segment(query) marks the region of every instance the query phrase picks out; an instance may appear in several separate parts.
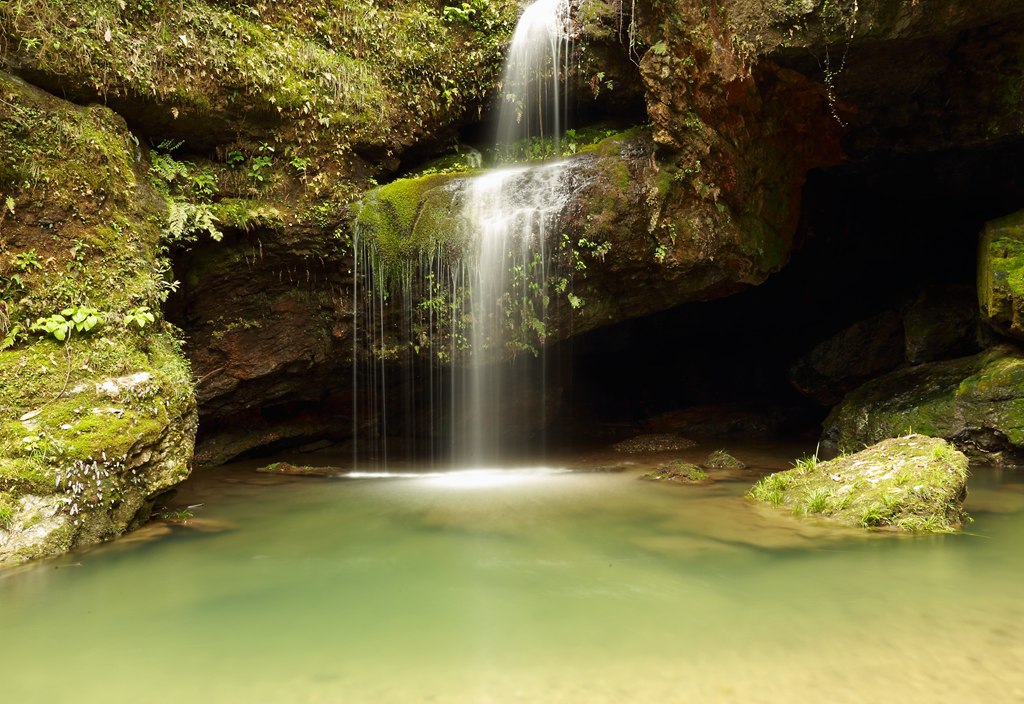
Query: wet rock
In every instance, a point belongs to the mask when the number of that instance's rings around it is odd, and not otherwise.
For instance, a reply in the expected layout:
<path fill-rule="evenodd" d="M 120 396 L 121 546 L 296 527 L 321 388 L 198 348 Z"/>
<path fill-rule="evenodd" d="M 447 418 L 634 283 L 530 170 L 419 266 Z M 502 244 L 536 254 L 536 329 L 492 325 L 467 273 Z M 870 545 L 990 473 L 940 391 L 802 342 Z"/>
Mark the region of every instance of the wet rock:
<path fill-rule="evenodd" d="M 796 389 L 823 405 L 833 405 L 841 400 L 844 394 L 856 388 L 865 381 L 895 368 L 903 362 L 905 347 L 902 316 L 896 311 L 888 311 L 852 325 L 816 346 L 789 369 L 789 380 Z"/>
<path fill-rule="evenodd" d="M 974 291 L 964 285 L 924 290 L 907 309 L 904 316 L 905 361 L 916 364 L 968 355 L 978 352 L 978 302 Z"/>
<path fill-rule="evenodd" d="M 708 455 L 703 464 L 704 467 L 711 469 L 742 470 L 747 468 L 744 463 L 724 450 L 717 450 Z"/>
<path fill-rule="evenodd" d="M 271 464 L 257 469 L 257 472 L 272 474 L 295 476 L 316 476 L 320 477 L 329 476 L 336 476 L 344 472 L 336 467 L 324 467 L 298 466 L 285 462 L 276 462 Z"/>
<path fill-rule="evenodd" d="M 799 515 L 816 516 L 843 523 L 871 528 L 888 527 L 900 530 L 926 532 L 949 532 L 960 528 L 966 519 L 962 506 L 966 491 L 968 459 L 945 440 L 915 434 L 881 442 L 854 454 L 823 462 L 814 457 L 799 461 L 794 469 L 770 475 L 759 481 L 748 495 L 753 499 L 787 509 Z"/>
<path fill-rule="evenodd" d="M 640 479 L 646 480 L 690 484 L 698 484 L 705 485 L 713 483 L 705 470 L 695 464 L 679 461 L 675 461 L 658 467 L 651 471 L 640 475 Z"/>
<path fill-rule="evenodd" d="M 1011 457 L 1024 451 L 1024 352 L 1012 345 L 1002 345 L 974 356 L 930 363 L 899 370 L 870 381 L 851 393 L 831 412 L 824 425 L 823 445 L 849 452 L 879 441 L 912 432 L 918 432 L 952 441 L 967 451 L 989 455 L 993 459 L 1000 459 L 1002 452 Z"/>
<path fill-rule="evenodd" d="M 618 442 L 613 447 L 616 451 L 630 454 L 639 453 L 673 451 L 688 449 L 696 446 L 696 442 L 675 434 L 650 434 L 641 435 Z"/>
<path fill-rule="evenodd" d="M 1012 215 L 988 223 L 981 236 L 978 257 L 978 295 L 982 319 L 999 333 L 1019 339 L 1024 339 L 1024 210 Z"/>

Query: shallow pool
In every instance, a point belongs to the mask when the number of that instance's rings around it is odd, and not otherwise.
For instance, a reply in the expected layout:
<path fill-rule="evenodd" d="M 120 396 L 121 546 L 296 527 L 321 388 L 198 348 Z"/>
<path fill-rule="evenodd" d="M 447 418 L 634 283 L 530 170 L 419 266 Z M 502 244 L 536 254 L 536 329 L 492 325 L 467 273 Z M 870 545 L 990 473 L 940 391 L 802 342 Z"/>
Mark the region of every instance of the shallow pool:
<path fill-rule="evenodd" d="M 749 504 L 741 497 L 757 474 L 705 486 L 665 486 L 636 480 L 637 467 L 618 473 L 577 473 L 542 467 L 488 473 L 356 478 L 267 478 L 244 464 L 210 472 L 187 486 L 182 500 L 201 504 L 189 526 L 152 526 L 137 536 L 67 557 L 0 574 L 0 677 L 3 701 L 12 702 L 542 702 L 1024 702 L 1024 475 L 976 468 L 968 507 L 976 519 L 963 535 L 916 538 L 881 537 L 821 526 Z"/>

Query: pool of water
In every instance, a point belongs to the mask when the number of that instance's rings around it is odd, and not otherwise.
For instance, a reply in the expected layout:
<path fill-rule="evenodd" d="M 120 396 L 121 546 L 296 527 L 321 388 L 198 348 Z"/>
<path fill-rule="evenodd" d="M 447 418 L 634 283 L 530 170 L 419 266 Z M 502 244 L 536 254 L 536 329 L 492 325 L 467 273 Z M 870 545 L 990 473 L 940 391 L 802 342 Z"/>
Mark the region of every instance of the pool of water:
<path fill-rule="evenodd" d="M 830 528 L 749 504 L 742 497 L 756 473 L 707 486 L 668 486 L 637 481 L 640 465 L 615 473 L 578 473 L 549 468 L 362 478 L 284 478 L 255 474 L 248 464 L 208 472 L 186 487 L 182 500 L 201 504 L 189 526 L 156 525 L 109 545 L 0 574 L 0 678 L 3 701 L 16 702 L 506 702 L 1005 702 L 1024 701 L 1024 476 L 976 468 L 968 504 L 976 520 L 963 535 L 904 538 Z"/>

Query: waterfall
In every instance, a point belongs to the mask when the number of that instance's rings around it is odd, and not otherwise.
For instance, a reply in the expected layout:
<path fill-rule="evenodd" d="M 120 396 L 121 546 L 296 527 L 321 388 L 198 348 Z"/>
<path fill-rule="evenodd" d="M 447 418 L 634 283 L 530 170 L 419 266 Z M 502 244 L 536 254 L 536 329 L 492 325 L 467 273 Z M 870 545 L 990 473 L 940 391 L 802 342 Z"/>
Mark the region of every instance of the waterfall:
<path fill-rule="evenodd" d="M 557 161 L 539 166 L 503 168 L 473 179 L 467 190 L 462 218 L 472 233 L 475 257 L 470 279 L 472 320 L 470 358 L 465 383 L 467 394 L 462 441 L 456 444 L 458 463 L 469 465 L 493 463 L 510 450 L 502 441 L 510 421 L 522 432 L 531 425 L 543 427 L 546 419 L 514 419 L 517 411 L 510 407 L 511 390 L 532 384 L 542 389 L 539 407 L 525 412 L 543 412 L 545 366 L 543 360 L 547 321 L 549 260 L 544 244 L 568 197 L 563 182 L 564 162 Z M 569 0 L 537 0 L 526 8 L 515 29 L 503 74 L 496 151 L 506 157 L 559 155 L 558 141 L 564 122 L 564 79 L 568 66 L 571 22 Z M 518 379 L 502 360 L 526 351 L 542 358 L 529 379 Z"/>
<path fill-rule="evenodd" d="M 538 0 L 526 8 L 516 27 L 503 72 L 501 102 L 499 107 L 497 145 L 499 153 L 513 157 L 530 157 L 531 140 L 538 140 L 542 156 L 547 156 L 550 139 L 553 155 L 559 155 L 558 143 L 564 124 L 567 94 L 564 87 L 571 47 L 571 21 L 569 0 Z"/>
<path fill-rule="evenodd" d="M 388 467 L 388 443 L 402 439 L 407 451 L 436 458 L 446 454 L 457 466 L 495 466 L 510 452 L 522 452 L 521 441 L 530 429 L 544 427 L 545 339 L 548 335 L 549 281 L 553 271 L 551 254 L 546 247 L 568 198 L 565 161 L 544 161 L 536 164 L 507 166 L 460 180 L 452 189 L 453 201 L 459 204 L 449 225 L 463 247 L 457 256 L 443 246 L 419 256 L 418 261 L 384 261 L 374 242 L 361 243 L 357 222 L 353 351 L 353 431 L 356 461 Z M 570 0 L 538 0 L 525 9 L 515 31 L 503 75 L 495 151 L 504 160 L 559 156 L 558 138 L 565 124 L 564 83 L 570 52 Z M 540 402 L 524 397 L 526 390 L 535 390 Z M 357 425 L 361 418 L 371 419 L 364 428 Z"/>

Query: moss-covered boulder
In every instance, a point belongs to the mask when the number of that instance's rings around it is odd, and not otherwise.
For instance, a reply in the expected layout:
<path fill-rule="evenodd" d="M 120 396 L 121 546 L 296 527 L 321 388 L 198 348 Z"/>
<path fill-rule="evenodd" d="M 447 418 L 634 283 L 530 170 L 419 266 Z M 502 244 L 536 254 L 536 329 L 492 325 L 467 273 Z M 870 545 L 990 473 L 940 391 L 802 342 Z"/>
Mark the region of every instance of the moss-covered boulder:
<path fill-rule="evenodd" d="M 1019 339 L 1024 339 L 1024 210 L 1004 218 L 987 223 L 981 235 L 978 256 L 978 297 L 982 319 L 1000 333 Z"/>
<path fill-rule="evenodd" d="M 176 331 L 162 319 L 160 307 L 171 287 L 168 263 L 159 250 L 164 203 L 145 181 L 145 162 L 124 122 L 106 107 L 77 107 L 0 72 L 0 332 L 0 564 L 15 563 L 113 537 L 145 520 L 157 498 L 189 475 L 196 425 L 196 410 L 190 368 L 181 353 Z"/>
<path fill-rule="evenodd" d="M 706 471 L 697 465 L 681 461 L 674 461 L 657 467 L 653 470 L 640 475 L 640 479 L 652 481 L 657 481 L 684 484 L 709 484 L 713 482 Z"/>
<path fill-rule="evenodd" d="M 871 381 L 847 395 L 826 419 L 823 443 L 848 452 L 885 439 L 915 431 L 953 441 L 964 449 L 986 453 L 1008 452 L 1014 454 L 1024 451 L 1024 353 L 1014 346 L 1003 345 L 969 357 L 931 363 L 898 370 Z"/>
<path fill-rule="evenodd" d="M 825 462 L 813 457 L 799 461 L 793 469 L 764 477 L 750 491 L 749 498 L 789 510 L 798 515 L 817 516 L 842 523 L 872 528 L 883 527 L 919 532 L 949 532 L 960 528 L 967 518 L 961 506 L 966 494 L 968 463 L 966 456 L 944 440 L 915 434 L 880 442 L 860 452 Z"/>
<path fill-rule="evenodd" d="M 746 469 L 746 464 L 726 451 L 720 449 L 712 452 L 708 456 L 704 461 L 703 466 L 710 469 L 741 470 Z"/>

